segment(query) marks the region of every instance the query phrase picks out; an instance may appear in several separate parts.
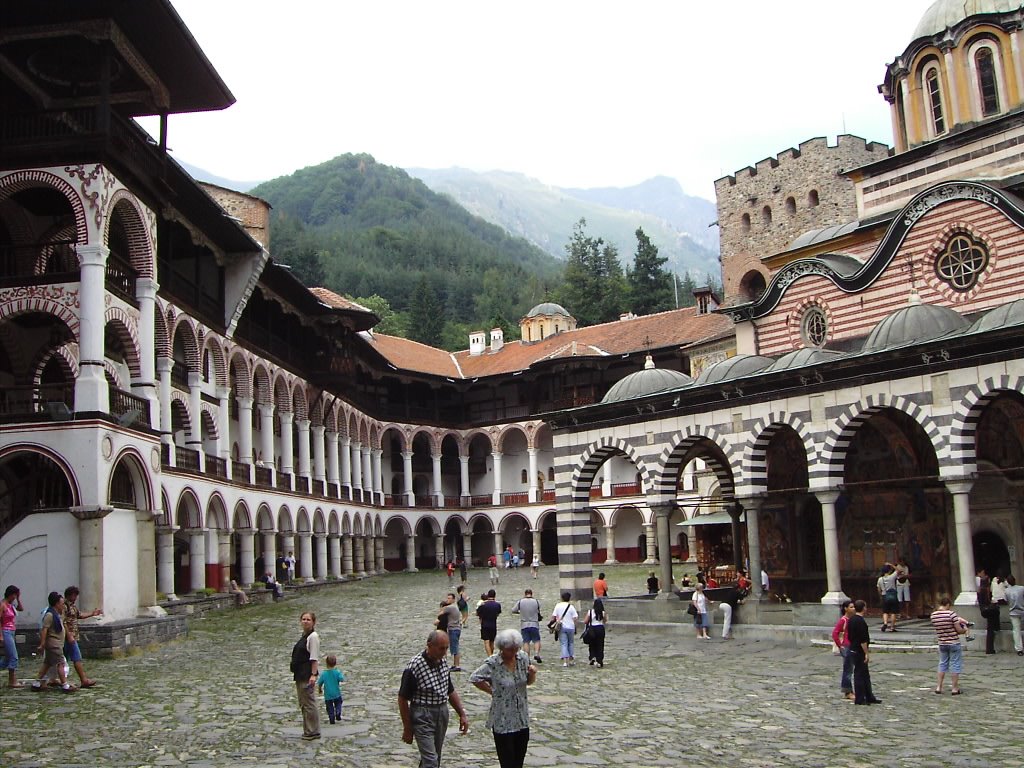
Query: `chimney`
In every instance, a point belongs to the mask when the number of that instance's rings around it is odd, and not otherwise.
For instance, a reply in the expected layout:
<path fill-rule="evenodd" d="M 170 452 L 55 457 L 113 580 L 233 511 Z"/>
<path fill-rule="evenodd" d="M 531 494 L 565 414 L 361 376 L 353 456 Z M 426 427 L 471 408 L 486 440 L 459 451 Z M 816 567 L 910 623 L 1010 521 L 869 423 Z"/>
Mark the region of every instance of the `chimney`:
<path fill-rule="evenodd" d="M 711 313 L 721 304 L 720 299 L 715 294 L 710 286 L 704 286 L 693 289 L 693 294 L 696 300 L 697 314 L 702 315 Z"/>
<path fill-rule="evenodd" d="M 485 331 L 474 331 L 470 333 L 469 342 L 469 352 L 471 356 L 480 356 L 485 350 Z"/>
<path fill-rule="evenodd" d="M 490 348 L 492 352 L 498 352 L 503 346 L 503 330 L 500 328 L 493 328 L 490 333 Z"/>

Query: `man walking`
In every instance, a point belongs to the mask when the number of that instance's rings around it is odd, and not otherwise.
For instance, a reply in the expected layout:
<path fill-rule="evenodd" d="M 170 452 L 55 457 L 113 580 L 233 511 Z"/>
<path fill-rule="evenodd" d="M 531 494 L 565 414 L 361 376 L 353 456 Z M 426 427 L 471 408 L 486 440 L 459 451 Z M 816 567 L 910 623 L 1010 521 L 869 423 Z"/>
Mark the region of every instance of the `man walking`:
<path fill-rule="evenodd" d="M 410 745 L 415 738 L 420 754 L 419 768 L 438 768 L 449 719 L 448 704 L 452 706 L 459 715 L 461 733 L 468 732 L 469 722 L 462 701 L 453 684 L 446 658 L 449 647 L 449 636 L 441 630 L 433 630 L 428 636 L 425 650 L 411 660 L 403 673 L 398 698 L 398 706 L 403 726 L 403 741 Z"/>
<path fill-rule="evenodd" d="M 450 648 L 453 660 L 452 671 L 461 671 L 460 660 L 460 643 L 462 628 L 462 614 L 457 604 L 457 598 L 455 593 L 449 592 L 446 596 L 445 604 L 442 613 L 447 617 L 447 632 L 449 636 Z"/>
<path fill-rule="evenodd" d="M 502 610 L 500 603 L 496 599 L 496 590 L 490 589 L 486 596 L 486 600 L 477 607 L 476 613 L 480 623 L 481 639 L 483 640 L 486 656 L 492 655 L 494 650 L 493 645 L 497 632 L 497 618 Z"/>
<path fill-rule="evenodd" d="M 864 617 L 866 606 L 865 600 L 858 600 L 854 602 L 855 612 L 854 616 L 850 617 L 847 628 L 847 635 L 850 641 L 850 647 L 849 652 L 853 659 L 853 669 L 855 704 L 864 705 L 881 703 L 880 699 L 875 698 L 872 690 L 869 669 L 869 652 L 870 638 L 868 625 Z"/>
<path fill-rule="evenodd" d="M 1007 577 L 1008 586 L 1006 590 L 1006 597 L 1012 629 L 1014 648 L 1018 656 L 1024 656 L 1024 642 L 1022 642 L 1022 620 L 1024 620 L 1024 585 L 1018 585 L 1014 576 L 1012 574 Z"/>
<path fill-rule="evenodd" d="M 493 554 L 488 558 L 489 575 L 491 586 L 495 585 L 499 583 L 499 574 L 497 566 L 497 556 Z"/>
<path fill-rule="evenodd" d="M 525 589 L 524 597 L 517 601 L 512 609 L 512 613 L 520 615 L 521 629 L 525 650 L 528 656 L 532 655 L 534 660 L 538 664 L 542 663 L 541 654 L 541 639 L 539 625 L 542 610 L 539 601 L 533 595 L 532 589 Z"/>
<path fill-rule="evenodd" d="M 600 572 L 597 579 L 594 580 L 593 585 L 593 589 L 594 597 L 603 599 L 608 597 L 608 586 L 604 572 Z"/>

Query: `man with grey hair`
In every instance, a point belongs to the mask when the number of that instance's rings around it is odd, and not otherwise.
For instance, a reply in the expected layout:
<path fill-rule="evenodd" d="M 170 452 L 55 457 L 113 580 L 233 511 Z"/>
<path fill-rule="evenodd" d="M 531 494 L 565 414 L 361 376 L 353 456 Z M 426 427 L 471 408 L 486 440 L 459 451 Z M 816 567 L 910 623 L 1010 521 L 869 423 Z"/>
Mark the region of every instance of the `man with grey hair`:
<path fill-rule="evenodd" d="M 403 725 L 403 742 L 411 744 L 415 738 L 420 754 L 419 768 L 438 768 L 449 719 L 448 704 L 459 714 L 461 734 L 468 731 L 469 721 L 461 699 L 453 684 L 447 658 L 449 638 L 445 631 L 435 630 L 428 635 L 425 650 L 413 658 L 404 670 L 398 696 L 398 706 Z"/>
<path fill-rule="evenodd" d="M 525 589 L 524 597 L 517 601 L 512 609 L 512 613 L 520 615 L 521 629 L 522 638 L 524 642 L 524 648 L 528 656 L 531 655 L 536 663 L 542 663 L 541 654 L 541 638 L 539 628 L 539 624 L 542 610 L 539 601 L 533 595 L 532 589 Z"/>

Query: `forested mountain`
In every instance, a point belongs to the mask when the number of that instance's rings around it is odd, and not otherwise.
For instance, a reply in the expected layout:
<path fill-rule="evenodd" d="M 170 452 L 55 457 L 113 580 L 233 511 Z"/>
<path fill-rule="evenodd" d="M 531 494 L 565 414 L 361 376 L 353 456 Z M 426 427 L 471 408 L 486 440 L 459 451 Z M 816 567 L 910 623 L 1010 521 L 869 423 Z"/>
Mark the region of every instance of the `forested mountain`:
<path fill-rule="evenodd" d="M 625 255 L 635 251 L 635 230 L 641 226 L 667 261 L 667 269 L 681 275 L 687 271 L 694 275 L 719 274 L 717 229 L 707 227 L 716 219 L 715 205 L 709 201 L 685 194 L 676 180 L 659 176 L 634 187 L 586 190 L 551 187 L 517 172 L 493 171 L 481 173 L 459 168 L 433 170 L 413 168 L 407 170 L 434 190 L 451 196 L 468 210 L 539 246 L 552 255 L 564 259 L 567 234 L 577 220 L 585 218 L 589 228 Z"/>
<path fill-rule="evenodd" d="M 429 321 L 436 325 L 440 313 L 445 324 L 428 338 L 414 332 L 410 336 L 450 348 L 465 348 L 469 330 L 498 322 L 515 322 L 532 306 L 546 298 L 546 290 L 560 281 L 563 265 L 541 249 L 466 211 L 450 198 L 436 193 L 403 170 L 379 164 L 368 154 L 349 154 L 255 186 L 250 192 L 272 204 L 271 251 L 277 261 L 290 264 L 306 285 L 322 285 L 353 298 L 383 297 L 399 315 L 388 331 L 403 334 L 403 324 L 419 330 Z M 561 237 L 566 242 L 573 222 L 568 222 Z"/>

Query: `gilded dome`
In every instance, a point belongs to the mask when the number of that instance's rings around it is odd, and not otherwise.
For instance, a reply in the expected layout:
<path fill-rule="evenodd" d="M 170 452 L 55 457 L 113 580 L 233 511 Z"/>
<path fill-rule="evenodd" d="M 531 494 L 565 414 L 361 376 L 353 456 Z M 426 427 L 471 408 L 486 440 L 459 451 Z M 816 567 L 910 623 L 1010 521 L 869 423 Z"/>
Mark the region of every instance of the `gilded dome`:
<path fill-rule="evenodd" d="M 1018 0 L 937 0 L 924 13 L 917 26 L 911 39 L 915 40 L 936 35 L 964 20 L 975 15 L 1004 13 L 1015 10 L 1023 4 Z"/>
<path fill-rule="evenodd" d="M 628 375 L 611 387 L 602 399 L 601 403 L 613 403 L 625 401 L 677 388 L 691 384 L 694 380 L 683 373 L 667 369 L 658 369 L 654 367 L 653 362 L 649 355 L 644 369 Z"/>
<path fill-rule="evenodd" d="M 862 352 L 877 352 L 888 348 L 935 339 L 952 332 L 962 330 L 968 326 L 968 321 L 954 309 L 928 304 L 912 303 L 911 305 L 900 309 L 887 316 L 875 326 L 862 348 Z"/>

